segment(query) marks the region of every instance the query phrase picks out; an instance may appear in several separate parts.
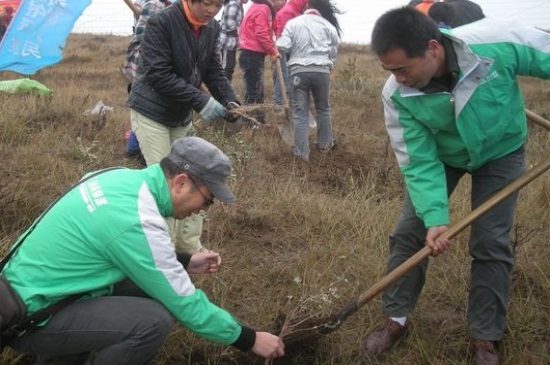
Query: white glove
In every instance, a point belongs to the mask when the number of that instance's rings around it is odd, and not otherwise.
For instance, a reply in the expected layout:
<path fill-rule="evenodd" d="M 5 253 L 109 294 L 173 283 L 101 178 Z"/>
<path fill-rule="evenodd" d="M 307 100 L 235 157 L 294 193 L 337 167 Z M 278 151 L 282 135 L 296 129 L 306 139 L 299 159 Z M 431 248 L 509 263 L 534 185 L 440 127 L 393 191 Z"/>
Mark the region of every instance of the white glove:
<path fill-rule="evenodd" d="M 216 100 L 211 96 L 209 100 L 203 109 L 199 113 L 202 120 L 208 122 L 212 122 L 219 118 L 224 117 L 225 113 L 224 107 Z"/>

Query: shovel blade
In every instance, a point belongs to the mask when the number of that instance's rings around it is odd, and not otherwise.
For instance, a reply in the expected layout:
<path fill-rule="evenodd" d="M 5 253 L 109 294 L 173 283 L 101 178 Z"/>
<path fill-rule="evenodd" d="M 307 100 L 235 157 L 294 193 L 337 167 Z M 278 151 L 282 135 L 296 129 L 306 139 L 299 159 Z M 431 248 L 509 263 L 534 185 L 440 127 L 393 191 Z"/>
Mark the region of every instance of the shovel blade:
<path fill-rule="evenodd" d="M 278 129 L 281 137 L 284 142 L 288 145 L 292 147 L 294 146 L 294 128 L 291 111 L 287 108 L 285 108 L 285 120 L 278 123 Z"/>
<path fill-rule="evenodd" d="M 294 129 L 289 127 L 289 123 L 280 123 L 282 124 L 278 124 L 278 129 L 281 137 L 284 142 L 288 145 L 292 147 L 294 147 Z"/>

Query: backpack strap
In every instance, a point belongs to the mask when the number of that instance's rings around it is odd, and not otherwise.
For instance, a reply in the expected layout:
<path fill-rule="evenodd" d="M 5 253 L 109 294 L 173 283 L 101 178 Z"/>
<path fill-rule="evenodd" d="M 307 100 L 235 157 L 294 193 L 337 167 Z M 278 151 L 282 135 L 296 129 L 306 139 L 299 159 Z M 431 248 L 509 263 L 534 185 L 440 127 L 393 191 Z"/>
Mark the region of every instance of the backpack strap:
<path fill-rule="evenodd" d="M 16 325 L 12 328 L 13 334 L 14 332 L 14 337 L 20 337 L 26 334 L 26 333 L 34 331 L 37 327 L 40 324 L 52 316 L 59 311 L 68 306 L 77 300 L 82 298 L 88 293 L 77 293 L 79 294 L 74 294 L 48 306 L 48 307 L 42 309 L 29 316 L 20 323 Z"/>

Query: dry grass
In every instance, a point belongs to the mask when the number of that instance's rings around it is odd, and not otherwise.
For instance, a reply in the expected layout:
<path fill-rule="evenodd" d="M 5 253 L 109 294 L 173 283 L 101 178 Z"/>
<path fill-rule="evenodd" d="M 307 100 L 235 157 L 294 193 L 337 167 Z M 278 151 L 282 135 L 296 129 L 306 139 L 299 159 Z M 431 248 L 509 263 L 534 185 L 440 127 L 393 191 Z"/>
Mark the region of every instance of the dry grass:
<path fill-rule="evenodd" d="M 234 160 L 235 174 L 232 184 L 239 202 L 229 206 L 215 205 L 205 226 L 203 244 L 221 252 L 225 264 L 220 273 L 212 277 L 197 277 L 196 282 L 213 301 L 228 309 L 243 322 L 258 329 L 275 331 L 283 320 L 322 317 L 338 311 L 384 275 L 388 236 L 397 218 L 403 193 L 401 179 L 383 127 L 382 109 L 379 94 L 387 75 L 365 47 L 343 46 L 331 86 L 331 95 L 335 128 L 339 143 L 338 149 L 326 155 L 313 151 L 308 165 L 294 161 L 276 131 L 236 134 L 226 138 L 221 128 L 199 128 L 199 134 L 220 146 Z M 128 127 L 128 111 L 126 107 L 126 81 L 118 69 L 124 58 L 128 38 L 72 35 L 62 64 L 42 71 L 34 78 L 55 90 L 52 98 L 1 94 L 0 145 L 2 183 L 0 187 L 0 242 L 4 251 L 16 233 L 29 225 L 48 204 L 87 171 L 114 165 L 137 167 L 136 163 L 124 157 L 123 133 Z M 387 355 L 369 359 L 360 351 L 364 338 L 381 320 L 380 299 L 376 298 L 353 316 L 337 331 L 290 353 L 274 364 L 403 364 L 467 364 L 467 332 L 465 317 L 470 259 L 466 249 L 467 232 L 457 236 L 452 252 L 432 261 L 428 281 L 412 319 L 414 325 L 407 340 Z M 508 364 L 550 365 L 550 228 L 550 181 L 547 173 L 522 191 L 513 235 L 516 257 L 508 330 L 502 348 Z M 259 358 L 198 339 L 187 330 L 177 327 L 156 359 L 154 364 L 263 364 Z M 546 118 L 550 118 L 549 83 L 522 79 L 528 107 Z M 528 163 L 535 164 L 548 156 L 549 133 L 534 125 L 531 129 L 528 147 Z M 457 221 L 468 213 L 469 181 L 463 181 L 452 199 L 452 218 Z M 115 108 L 105 121 L 81 114 L 99 100 Z M 0 365 L 29 363 L 9 350 L 0 356 Z M 272 93 L 271 72 L 266 69 L 266 92 L 268 101 Z M 235 76 L 236 89 L 242 94 L 241 74 L 238 69 Z M 278 121 L 274 113 L 269 113 L 271 123 Z M 3 80 L 17 75 L 3 74 Z"/>

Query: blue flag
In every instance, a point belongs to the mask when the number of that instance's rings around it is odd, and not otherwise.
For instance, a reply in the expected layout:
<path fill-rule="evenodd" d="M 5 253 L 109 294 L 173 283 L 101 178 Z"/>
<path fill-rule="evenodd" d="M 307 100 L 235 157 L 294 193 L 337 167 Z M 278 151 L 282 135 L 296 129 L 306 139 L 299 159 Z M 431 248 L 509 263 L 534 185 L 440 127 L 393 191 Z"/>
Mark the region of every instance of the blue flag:
<path fill-rule="evenodd" d="M 42 68 L 53 65 L 62 59 L 62 52 L 69 34 L 78 18 L 92 0 L 0 0 L 0 36 L 4 35 L 0 41 L 0 71 L 11 71 L 27 75 L 32 75 Z"/>

